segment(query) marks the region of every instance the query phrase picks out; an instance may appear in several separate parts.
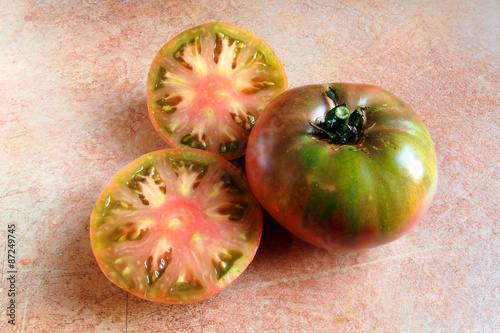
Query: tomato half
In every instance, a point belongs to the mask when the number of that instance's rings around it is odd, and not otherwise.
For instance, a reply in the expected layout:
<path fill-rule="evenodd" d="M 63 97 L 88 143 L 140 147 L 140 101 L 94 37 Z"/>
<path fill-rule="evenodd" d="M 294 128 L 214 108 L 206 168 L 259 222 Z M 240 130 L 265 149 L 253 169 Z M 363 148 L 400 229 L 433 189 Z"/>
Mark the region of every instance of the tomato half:
<path fill-rule="evenodd" d="M 275 99 L 265 108 L 251 134 L 246 155 L 246 170 L 250 185 L 256 197 L 273 218 L 298 237 L 312 244 L 328 249 L 353 249 L 384 244 L 401 236 L 425 214 L 433 197 L 437 182 L 436 156 L 432 140 L 426 128 L 409 106 L 392 94 L 374 86 L 355 84 L 335 83 L 333 84 L 304 86 L 286 91 Z"/>
<path fill-rule="evenodd" d="M 260 207 L 250 190 L 247 182 L 242 173 L 229 162 L 214 154 L 194 149 L 187 148 L 161 150 L 142 156 L 124 168 L 110 181 L 97 201 L 91 217 L 90 233 L 93 252 L 102 271 L 113 283 L 139 297 L 153 301 L 178 304 L 198 301 L 212 295 L 227 285 L 242 273 L 252 260 L 258 247 L 262 230 L 262 217 Z"/>
<path fill-rule="evenodd" d="M 175 147 L 190 147 L 206 150 L 220 155 L 227 159 L 233 159 L 244 155 L 249 134 L 261 112 L 271 99 L 287 89 L 287 81 L 283 67 L 270 47 L 255 35 L 239 27 L 222 23 L 209 23 L 189 29 L 178 35 L 164 45 L 155 58 L 150 69 L 147 82 L 147 99 L 150 117 L 156 130 L 169 145 Z"/>

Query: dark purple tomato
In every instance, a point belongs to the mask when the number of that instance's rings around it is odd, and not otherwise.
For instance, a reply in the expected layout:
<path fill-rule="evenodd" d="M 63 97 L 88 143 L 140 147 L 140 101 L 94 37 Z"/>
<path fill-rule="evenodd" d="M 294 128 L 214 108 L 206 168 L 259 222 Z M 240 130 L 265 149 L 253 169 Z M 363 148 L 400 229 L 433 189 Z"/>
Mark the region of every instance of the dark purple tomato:
<path fill-rule="evenodd" d="M 273 218 L 298 237 L 309 243 L 328 249 L 355 249 L 380 245 L 391 241 L 399 237 L 424 216 L 432 200 L 437 185 L 437 170 L 435 150 L 429 132 L 409 106 L 392 94 L 375 86 L 343 83 L 333 83 L 300 87 L 286 91 L 273 100 L 264 110 L 250 135 L 246 158 L 246 172 L 253 193 Z"/>

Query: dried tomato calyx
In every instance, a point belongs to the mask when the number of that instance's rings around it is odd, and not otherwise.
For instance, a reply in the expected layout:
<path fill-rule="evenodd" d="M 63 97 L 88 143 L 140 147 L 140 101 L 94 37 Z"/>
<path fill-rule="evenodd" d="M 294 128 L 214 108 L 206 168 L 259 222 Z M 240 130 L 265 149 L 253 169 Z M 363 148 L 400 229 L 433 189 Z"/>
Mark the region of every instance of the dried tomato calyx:
<path fill-rule="evenodd" d="M 333 102 L 334 106 L 333 108 L 325 112 L 324 116 L 318 118 L 314 123 L 310 122 L 310 124 L 315 130 L 315 135 L 320 139 L 328 141 L 335 144 L 346 145 L 358 143 L 363 134 L 366 121 L 366 113 L 367 107 L 363 106 L 359 106 L 351 113 L 345 103 L 339 105 L 336 91 L 331 86 L 329 90 L 325 91 L 326 96 Z"/>

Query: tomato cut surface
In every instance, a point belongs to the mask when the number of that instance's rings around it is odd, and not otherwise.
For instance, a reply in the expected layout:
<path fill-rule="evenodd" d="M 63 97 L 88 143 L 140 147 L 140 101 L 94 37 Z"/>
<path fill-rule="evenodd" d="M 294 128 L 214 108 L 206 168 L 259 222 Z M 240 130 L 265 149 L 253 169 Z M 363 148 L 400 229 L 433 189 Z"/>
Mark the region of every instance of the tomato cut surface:
<path fill-rule="evenodd" d="M 271 49 L 263 41 L 253 34 L 239 27 L 221 23 L 208 23 L 190 29 L 176 36 L 162 47 L 155 58 L 150 69 L 147 82 L 149 114 L 155 128 L 162 138 L 172 147 L 190 147 L 209 151 L 222 156 L 227 159 L 233 159 L 244 155 L 249 134 L 261 112 L 271 99 L 287 89 L 287 82 L 283 67 Z"/>
<path fill-rule="evenodd" d="M 243 272 L 253 258 L 258 247 L 262 230 L 262 217 L 259 205 L 254 198 L 242 173 L 230 163 L 215 154 L 189 148 L 163 150 L 144 155 L 120 171 L 107 186 L 99 198 L 92 213 L 90 230 L 92 247 L 96 258 L 103 272 L 112 282 L 135 295 L 152 301 L 177 304 L 194 302 L 209 297 L 227 285 Z"/>

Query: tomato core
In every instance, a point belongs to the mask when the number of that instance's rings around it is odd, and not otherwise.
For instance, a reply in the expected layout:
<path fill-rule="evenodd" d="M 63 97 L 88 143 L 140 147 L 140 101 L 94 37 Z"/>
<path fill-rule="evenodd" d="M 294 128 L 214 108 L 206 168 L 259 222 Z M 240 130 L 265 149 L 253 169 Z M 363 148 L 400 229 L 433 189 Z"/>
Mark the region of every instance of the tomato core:
<path fill-rule="evenodd" d="M 205 110 L 209 115 L 216 110 L 225 109 L 229 102 L 234 99 L 234 95 L 232 91 L 227 88 L 233 86 L 232 79 L 226 76 L 215 73 L 210 73 L 197 79 L 193 84 L 196 94 L 196 109 L 201 110 Z"/>

